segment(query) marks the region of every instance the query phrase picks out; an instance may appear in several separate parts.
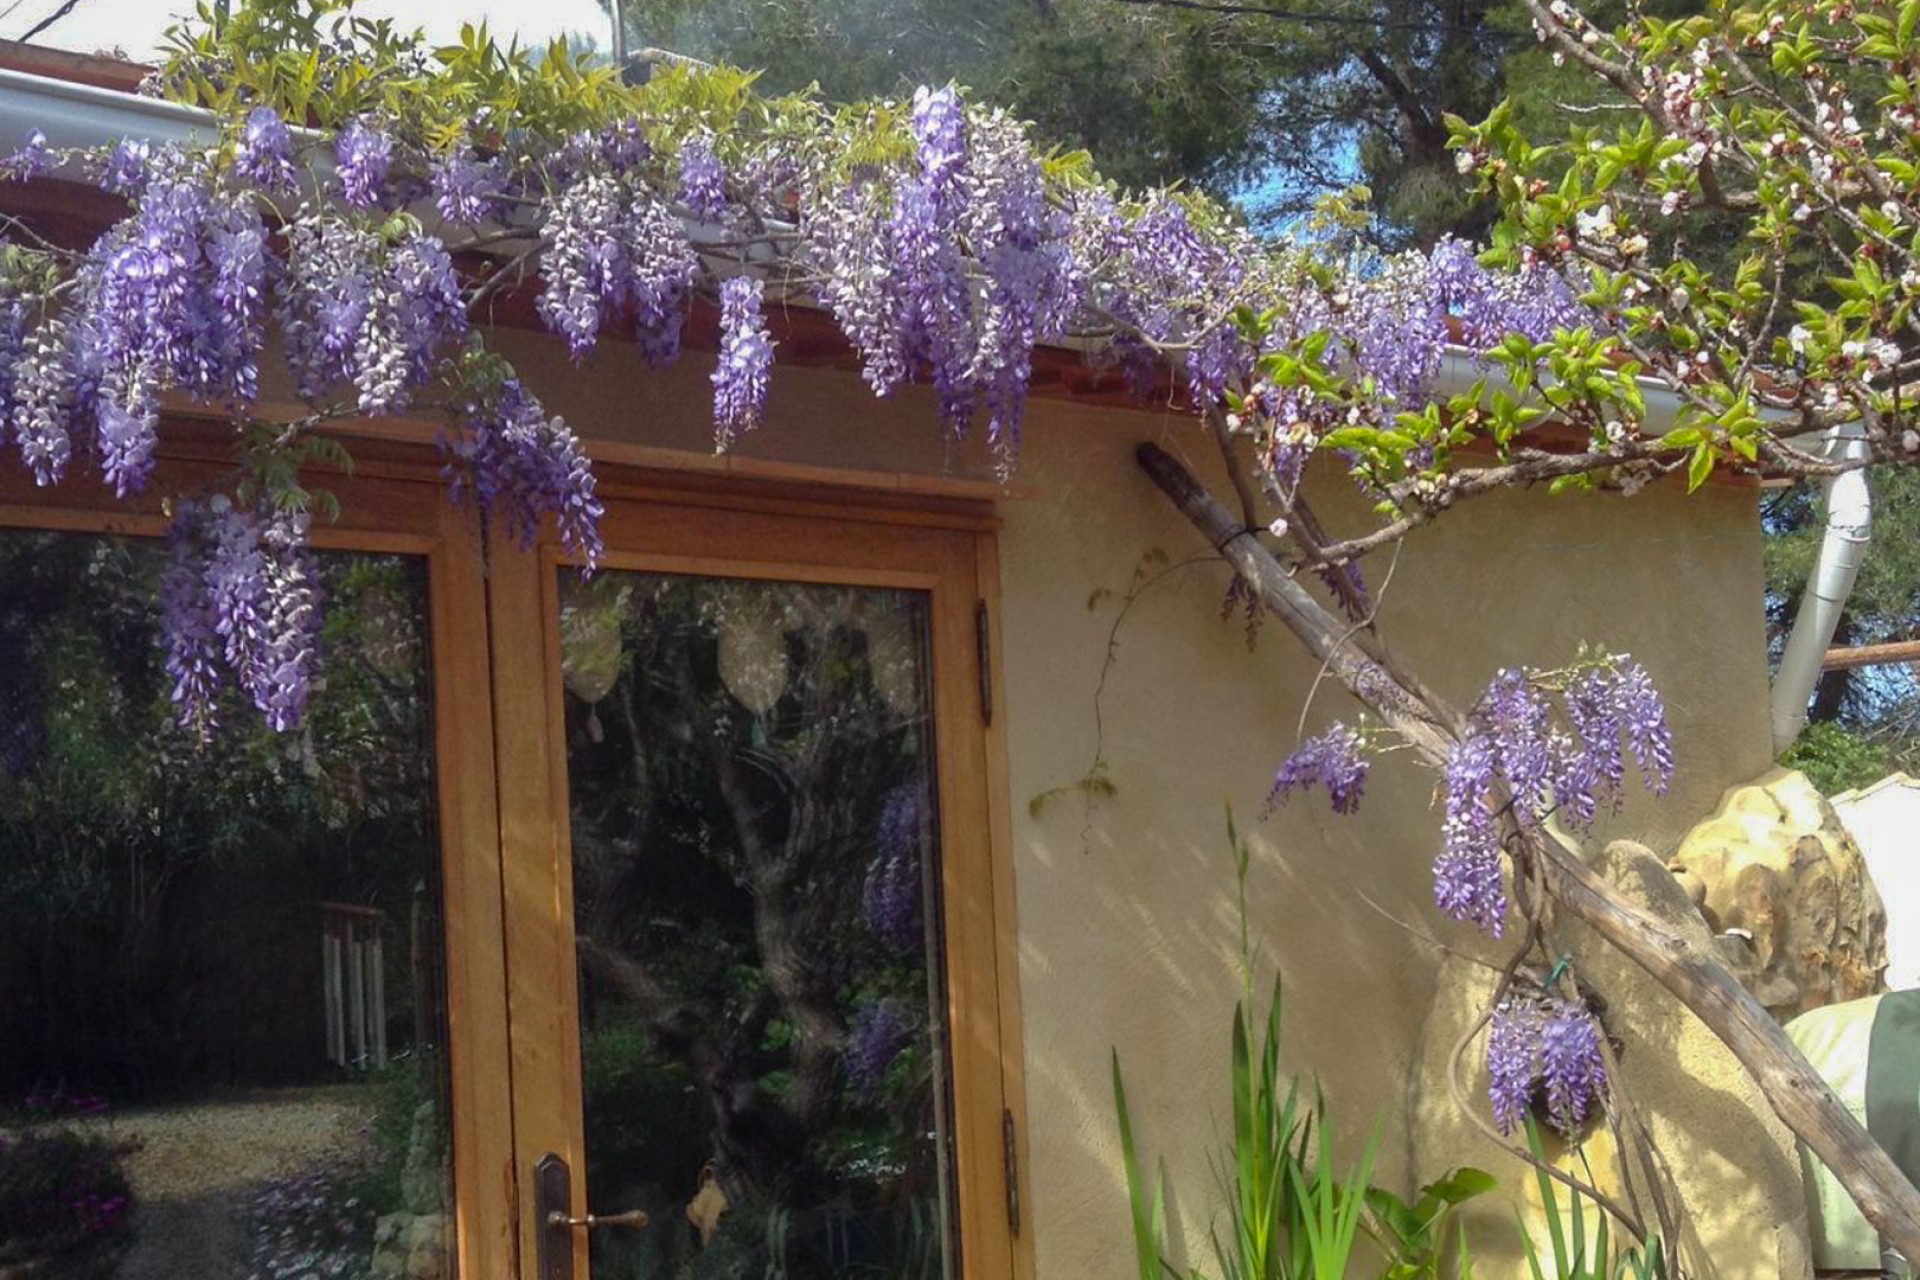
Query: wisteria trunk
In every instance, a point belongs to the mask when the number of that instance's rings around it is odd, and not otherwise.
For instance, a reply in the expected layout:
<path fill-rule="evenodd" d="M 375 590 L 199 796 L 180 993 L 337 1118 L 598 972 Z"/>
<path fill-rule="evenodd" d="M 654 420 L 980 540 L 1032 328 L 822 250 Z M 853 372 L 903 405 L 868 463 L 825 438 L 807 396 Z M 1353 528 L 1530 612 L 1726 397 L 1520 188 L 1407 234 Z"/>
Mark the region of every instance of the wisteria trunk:
<path fill-rule="evenodd" d="M 1525 835 L 1551 897 L 1662 984 L 1720 1038 L 1752 1075 L 1780 1119 L 1832 1171 L 1882 1237 L 1911 1258 L 1920 1258 L 1920 1194 L 1789 1039 L 1781 1026 L 1714 955 L 1622 896 L 1589 866 L 1577 847 L 1557 836 L 1536 832 Z M 1263 603 L 1346 688 L 1407 741 L 1430 767 L 1443 767 L 1454 740 L 1447 726 L 1460 723 L 1458 715 L 1412 681 L 1396 674 L 1355 643 L 1354 628 L 1326 610 L 1188 470 L 1158 446 L 1147 442 L 1138 448 L 1138 462 L 1171 501 L 1259 594 Z"/>

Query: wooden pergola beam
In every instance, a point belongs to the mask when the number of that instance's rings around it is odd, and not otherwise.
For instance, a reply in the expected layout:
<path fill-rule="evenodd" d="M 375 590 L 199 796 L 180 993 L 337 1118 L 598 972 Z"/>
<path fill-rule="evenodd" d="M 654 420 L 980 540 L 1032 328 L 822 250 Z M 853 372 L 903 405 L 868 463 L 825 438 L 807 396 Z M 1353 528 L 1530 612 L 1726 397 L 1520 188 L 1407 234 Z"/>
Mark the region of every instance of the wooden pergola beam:
<path fill-rule="evenodd" d="M 1879 644 L 1829 649 L 1823 657 L 1822 669 L 1827 671 L 1853 669 L 1871 666 L 1916 662 L 1920 662 L 1920 639 Z"/>

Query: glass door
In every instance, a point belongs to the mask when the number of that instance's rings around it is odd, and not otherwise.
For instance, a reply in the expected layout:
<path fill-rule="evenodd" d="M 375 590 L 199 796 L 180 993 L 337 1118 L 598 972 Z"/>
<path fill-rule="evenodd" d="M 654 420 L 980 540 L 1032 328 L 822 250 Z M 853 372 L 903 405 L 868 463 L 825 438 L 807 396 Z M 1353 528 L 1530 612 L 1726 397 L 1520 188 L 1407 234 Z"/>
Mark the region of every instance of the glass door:
<path fill-rule="evenodd" d="M 509 1141 L 470 1122 L 508 1104 L 489 708 L 457 697 L 486 676 L 482 618 L 475 546 L 444 529 L 444 501 L 413 502 L 427 487 L 377 481 L 354 486 L 347 508 L 385 511 L 383 526 L 327 529 L 308 567 L 329 600 L 315 681 L 299 728 L 276 734 L 237 696 L 221 705 L 222 728 L 207 742 L 177 725 L 159 632 L 168 560 L 161 515 L 86 508 L 105 499 L 81 482 L 43 494 L 0 480 L 0 1205 L 0 1274 L 77 1280 L 402 1275 L 428 1280 L 487 1275 L 508 1244 L 508 1205 L 482 1170 L 511 1160 Z M 185 492 L 218 476 L 168 462 L 159 491 Z"/>
<path fill-rule="evenodd" d="M 494 568 L 495 620 L 503 664 L 518 643 L 545 655 L 542 697 L 501 703 L 530 775 L 545 771 L 549 829 L 519 833 L 545 850 L 509 848 L 509 940 L 523 1200 L 523 1274 L 645 1280 L 706 1276 L 950 1278 L 1011 1272 L 1008 1136 L 978 659 L 976 531 L 651 502 L 614 506 L 608 560 L 589 578 L 550 549 Z"/>

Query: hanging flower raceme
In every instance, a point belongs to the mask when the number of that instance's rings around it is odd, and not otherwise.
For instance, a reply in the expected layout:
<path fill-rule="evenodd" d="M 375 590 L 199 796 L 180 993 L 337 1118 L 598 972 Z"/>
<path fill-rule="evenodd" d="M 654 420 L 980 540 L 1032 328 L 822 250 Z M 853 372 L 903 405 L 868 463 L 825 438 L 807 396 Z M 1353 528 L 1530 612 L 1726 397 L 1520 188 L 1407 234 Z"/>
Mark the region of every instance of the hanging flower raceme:
<path fill-rule="evenodd" d="M 914 955 L 926 946 L 921 913 L 922 833 L 920 794 L 911 784 L 904 784 L 886 797 L 874 837 L 874 852 L 863 888 L 861 918 L 868 932 L 901 955 Z"/>
<path fill-rule="evenodd" d="M 470 502 L 486 518 L 500 519 L 511 536 L 524 546 L 531 543 L 544 519 L 554 518 L 563 546 L 593 567 L 605 550 L 598 525 L 604 512 L 589 460 L 579 438 L 562 418 L 549 414 L 515 377 L 508 377 L 489 388 L 471 391 L 462 403 L 461 430 L 443 435 L 442 446 L 455 499 Z"/>
<path fill-rule="evenodd" d="M 431 185 L 436 207 L 442 218 L 457 224 L 477 224 L 499 216 L 505 191 L 504 183 L 496 165 L 476 159 L 464 150 L 442 156 L 432 168 Z"/>
<path fill-rule="evenodd" d="M 387 182 L 393 157 L 393 144 L 391 136 L 366 120 L 354 120 L 341 131 L 336 139 L 335 156 L 340 197 L 351 207 L 366 210 L 384 204 L 387 194 Z"/>
<path fill-rule="evenodd" d="M 763 418 L 774 349 L 763 313 L 763 284 L 751 276 L 737 276 L 724 281 L 720 288 L 721 347 L 711 379 L 715 390 L 715 429 L 717 446 L 723 450 L 739 437 L 759 427 Z"/>
<path fill-rule="evenodd" d="M 451 257 L 440 240 L 413 229 L 394 238 L 359 223 L 308 209 L 288 228 L 289 269 L 280 294 L 280 321 L 301 396 L 318 401 L 343 382 L 353 385 L 360 410 L 378 414 L 397 412 L 434 373 L 446 349 L 469 332 L 466 306 Z"/>
<path fill-rule="evenodd" d="M 218 693 L 228 680 L 248 696 L 272 729 L 283 732 L 298 724 L 307 700 L 316 654 L 320 602 L 318 582 L 307 546 L 307 518 L 304 514 L 244 512 L 224 496 L 180 504 L 169 535 L 170 559 L 162 584 L 163 632 L 168 649 L 167 668 L 174 681 L 173 698 L 182 724 L 203 735 L 214 728 Z"/>
<path fill-rule="evenodd" d="M 289 193 L 295 189 L 297 177 L 293 156 L 294 146 L 291 132 L 279 113 L 269 106 L 261 105 L 252 109 L 244 123 L 236 147 L 233 167 L 237 174 L 266 191 L 277 194 Z"/>
<path fill-rule="evenodd" d="M 1307 740 L 1279 767 L 1268 800 L 1268 811 L 1289 799 L 1293 793 L 1319 786 L 1325 788 L 1335 813 L 1350 814 L 1356 811 L 1371 762 L 1366 753 L 1366 744 L 1361 734 L 1344 724 L 1336 723 L 1322 734 Z"/>
<path fill-rule="evenodd" d="M 1503 932 L 1508 903 L 1501 865 L 1502 805 L 1519 828 L 1534 827 L 1552 815 L 1577 828 L 1590 825 L 1601 807 L 1618 807 L 1624 778 L 1623 747 L 1634 756 L 1649 791 L 1664 791 L 1673 771 L 1672 737 L 1663 705 L 1645 670 L 1626 656 L 1609 656 L 1582 663 L 1569 672 L 1500 671 L 1474 708 L 1466 737 L 1454 747 L 1444 772 L 1446 803 L 1442 851 L 1434 866 L 1436 902 L 1452 918 L 1475 923 L 1496 938 Z M 1550 695 L 1560 694 L 1558 724 Z"/>
<path fill-rule="evenodd" d="M 536 305 L 543 322 L 566 340 L 573 355 L 579 359 L 596 344 L 603 323 L 623 313 L 631 317 L 636 337 L 651 364 L 664 365 L 677 356 L 686 303 L 699 270 L 685 229 L 663 202 L 606 172 L 593 171 L 575 180 L 556 197 L 547 216 L 546 287 Z"/>
<path fill-rule="evenodd" d="M 1539 1106 L 1550 1124 L 1565 1136 L 1575 1137 L 1594 1109 L 1605 1102 L 1607 1085 L 1601 1026 L 1585 1004 L 1540 992 L 1508 994 L 1493 1010 L 1489 1024 L 1486 1061 L 1491 1105 L 1496 1126 L 1504 1133 L 1513 1134 Z"/>
<path fill-rule="evenodd" d="M 722 222 L 728 217 L 729 203 L 726 189 L 727 173 L 725 165 L 715 153 L 712 136 L 701 132 L 684 142 L 679 153 L 680 179 L 679 198 L 694 217 L 707 222 Z"/>
<path fill-rule="evenodd" d="M 256 397 L 268 273 L 266 229 L 254 205 L 211 184 L 207 176 L 175 153 L 155 159 L 135 214 L 100 237 L 78 268 L 67 316 L 46 328 L 27 354 L 32 367 L 17 375 L 23 395 L 15 407 L 16 435 L 41 484 L 59 479 L 76 427 L 93 426 L 102 474 L 119 497 L 143 490 L 152 467 L 161 391 L 178 387 L 203 400 L 248 403 Z"/>

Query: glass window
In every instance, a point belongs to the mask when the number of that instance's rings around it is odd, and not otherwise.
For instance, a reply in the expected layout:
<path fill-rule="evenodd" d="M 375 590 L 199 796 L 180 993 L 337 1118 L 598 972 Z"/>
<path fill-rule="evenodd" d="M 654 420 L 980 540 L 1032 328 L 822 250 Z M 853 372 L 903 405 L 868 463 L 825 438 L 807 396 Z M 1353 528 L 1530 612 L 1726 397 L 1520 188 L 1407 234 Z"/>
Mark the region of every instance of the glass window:
<path fill-rule="evenodd" d="M 317 679 L 303 726 L 275 735 L 240 701 L 223 708 L 224 729 L 206 746 L 175 726 L 158 632 L 158 585 L 166 550 L 156 541 L 64 533 L 0 531 L 0 1171 L 0 1275 L 73 1280 L 451 1276 L 447 1034 L 424 562 L 400 556 L 320 553 L 316 560 L 329 596 Z"/>
<path fill-rule="evenodd" d="M 652 1222 L 643 1232 L 595 1231 L 591 1247 L 595 1280 L 652 1280 L 686 1276 L 939 1277 L 958 1273 L 951 1190 L 950 1083 L 927 657 L 927 597 L 917 592 L 609 571 L 587 580 L 563 571 L 561 615 L 589 1199 L 596 1212 L 644 1208 Z"/>

